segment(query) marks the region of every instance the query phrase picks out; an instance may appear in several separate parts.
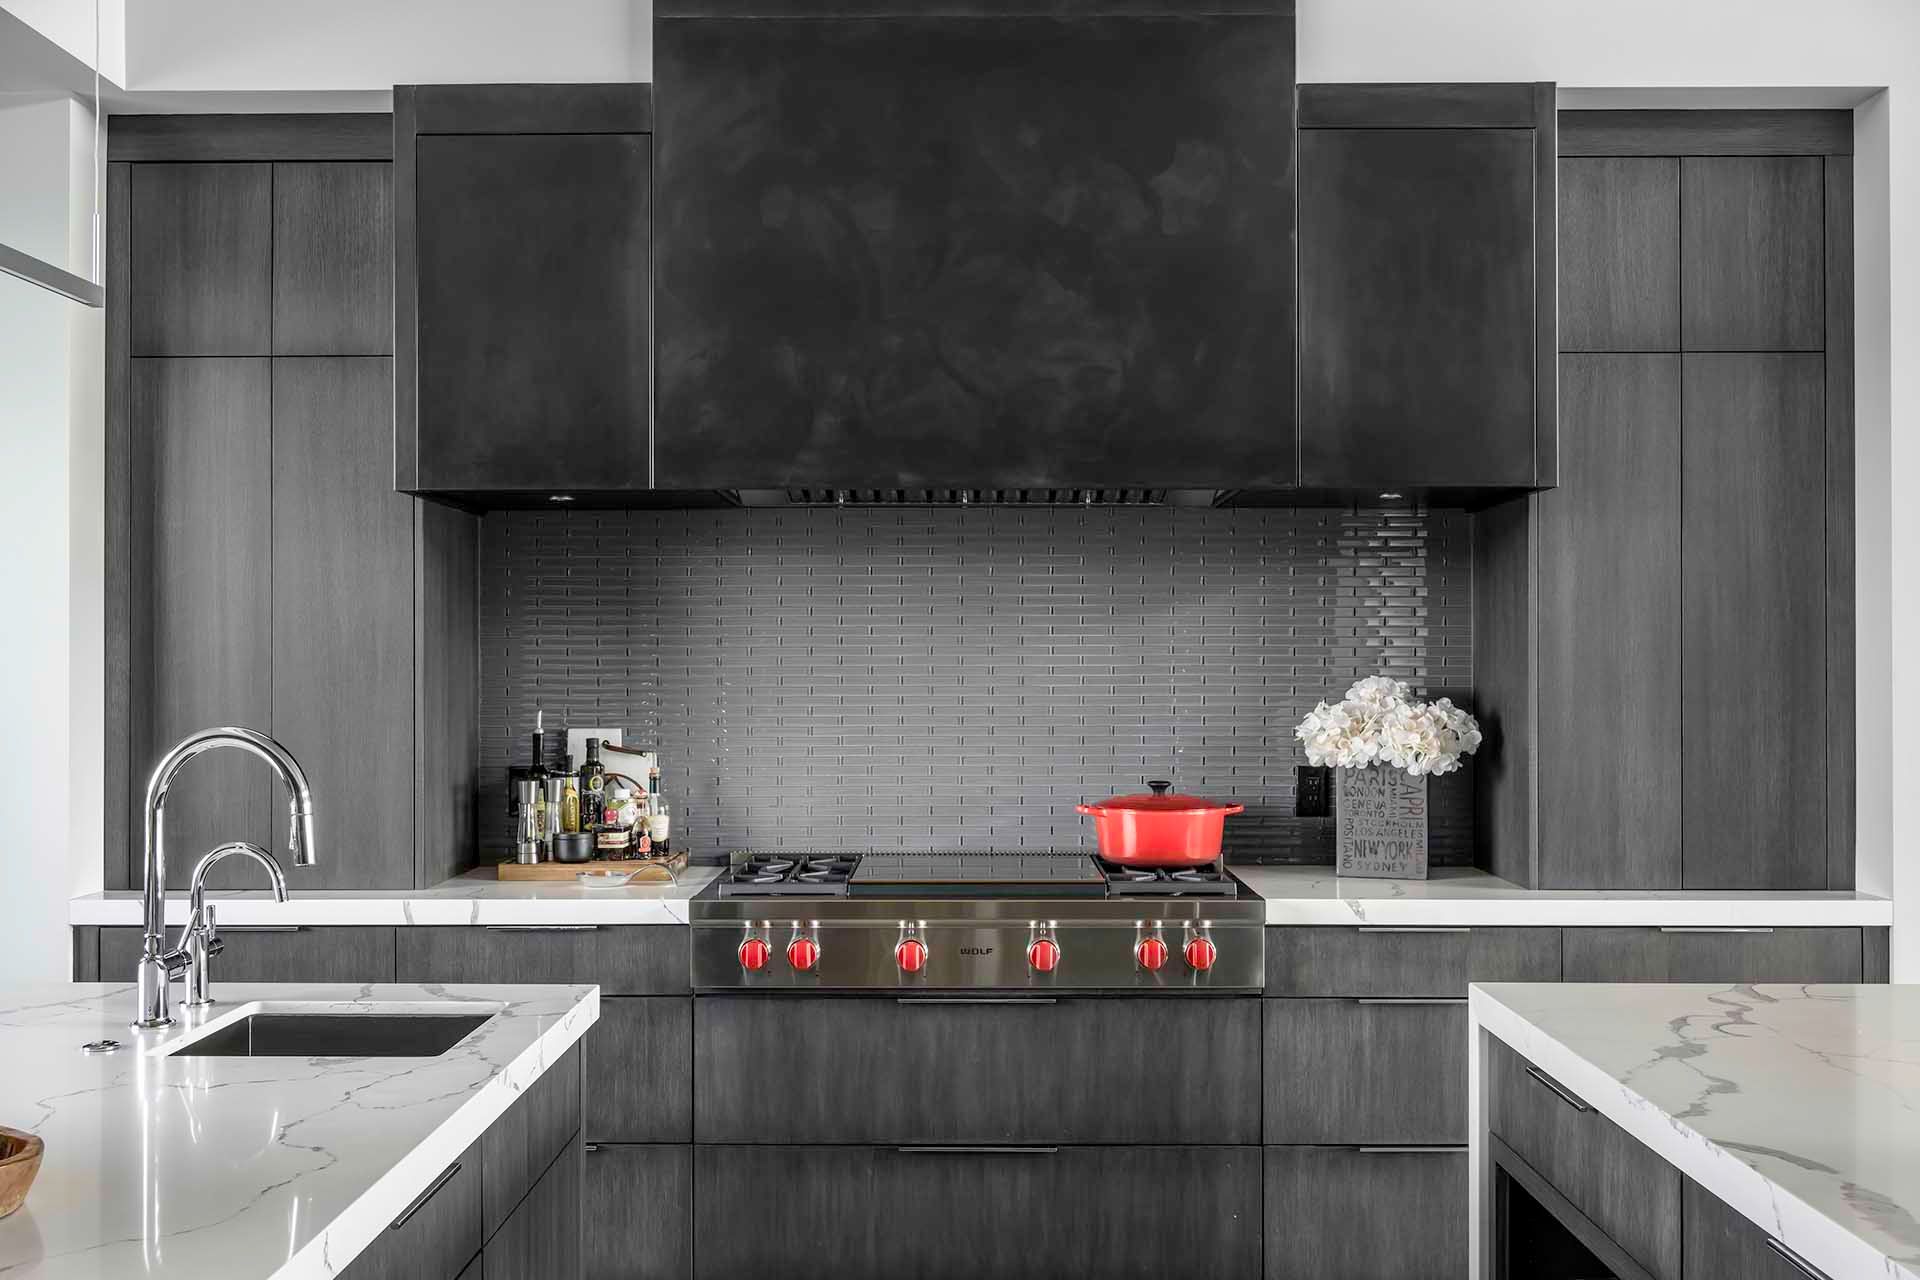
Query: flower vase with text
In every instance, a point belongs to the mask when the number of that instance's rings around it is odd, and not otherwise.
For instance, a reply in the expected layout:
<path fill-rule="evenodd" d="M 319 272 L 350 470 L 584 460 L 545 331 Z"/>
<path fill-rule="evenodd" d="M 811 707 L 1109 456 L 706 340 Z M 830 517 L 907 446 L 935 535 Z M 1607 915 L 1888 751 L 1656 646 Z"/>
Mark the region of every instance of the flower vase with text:
<path fill-rule="evenodd" d="M 1483 739 L 1475 718 L 1444 697 L 1427 704 L 1412 697 L 1406 683 L 1379 675 L 1357 681 L 1338 704 L 1319 703 L 1295 729 L 1310 764 L 1334 769 L 1336 797 L 1336 876 L 1425 879 L 1428 871 L 1428 777 L 1457 771 L 1462 758 L 1477 749 Z"/>

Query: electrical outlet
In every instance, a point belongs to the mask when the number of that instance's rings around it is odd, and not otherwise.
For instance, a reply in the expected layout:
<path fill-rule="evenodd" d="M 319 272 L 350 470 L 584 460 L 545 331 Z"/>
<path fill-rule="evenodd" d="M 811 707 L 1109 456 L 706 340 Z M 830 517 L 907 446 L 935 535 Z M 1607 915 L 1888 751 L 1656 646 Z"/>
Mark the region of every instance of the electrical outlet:
<path fill-rule="evenodd" d="M 1295 815 L 1302 817 L 1331 817 L 1331 770 L 1326 767 L 1302 765 L 1296 767 L 1296 788 Z"/>

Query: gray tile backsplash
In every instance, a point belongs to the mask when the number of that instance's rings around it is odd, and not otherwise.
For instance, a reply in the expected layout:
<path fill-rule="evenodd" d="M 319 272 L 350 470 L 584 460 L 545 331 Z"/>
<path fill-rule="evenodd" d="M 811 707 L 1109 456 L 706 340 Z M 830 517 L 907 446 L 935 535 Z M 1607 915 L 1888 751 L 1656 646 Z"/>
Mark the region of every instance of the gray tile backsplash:
<path fill-rule="evenodd" d="M 1169 776 L 1180 790 L 1245 803 L 1248 813 L 1227 823 L 1231 858 L 1329 862 L 1331 823 L 1292 817 L 1298 717 L 1361 675 L 1384 671 L 1471 706 L 1471 521 L 1460 512 L 1084 508 L 893 509 L 491 513 L 482 524 L 480 748 L 482 861 L 498 860 L 509 844 L 504 770 L 527 761 L 534 711 L 545 710 L 548 725 L 620 725 L 629 744 L 658 745 L 678 840 L 700 859 L 738 848 L 1092 846 L 1090 827 L 1073 806 Z M 1434 782 L 1433 857 L 1440 864 L 1472 863 L 1471 769 Z"/>

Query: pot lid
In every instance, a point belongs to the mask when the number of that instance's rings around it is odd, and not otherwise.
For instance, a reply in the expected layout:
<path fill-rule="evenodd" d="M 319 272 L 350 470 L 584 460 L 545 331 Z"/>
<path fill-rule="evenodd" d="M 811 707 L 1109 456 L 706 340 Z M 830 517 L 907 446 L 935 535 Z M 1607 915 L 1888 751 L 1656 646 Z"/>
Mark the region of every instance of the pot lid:
<path fill-rule="evenodd" d="M 1217 811 L 1235 807 L 1204 798 L 1170 792 L 1171 781 L 1155 780 L 1148 783 L 1151 793 L 1134 794 L 1112 797 L 1088 806 L 1095 809 L 1123 810 L 1164 813 Z"/>

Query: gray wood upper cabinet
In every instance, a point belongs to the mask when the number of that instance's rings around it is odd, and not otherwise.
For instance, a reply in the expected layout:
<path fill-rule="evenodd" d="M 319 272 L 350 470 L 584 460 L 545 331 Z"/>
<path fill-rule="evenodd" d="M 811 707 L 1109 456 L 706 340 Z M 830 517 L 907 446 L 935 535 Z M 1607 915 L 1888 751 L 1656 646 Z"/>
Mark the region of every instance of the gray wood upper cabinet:
<path fill-rule="evenodd" d="M 1560 351 L 1649 352 L 1678 351 L 1681 333 L 1680 158 L 1656 157 L 1566 158 L 1559 164 Z M 1571 406 L 1563 385 L 1562 484 L 1570 488 L 1579 484 L 1566 451 L 1576 446 L 1576 428 L 1565 420 Z"/>
<path fill-rule="evenodd" d="M 274 361 L 273 424 L 272 722 L 274 735 L 302 762 L 320 801 L 316 835 L 324 843 L 318 865 L 294 873 L 303 886 L 334 888 L 410 888 L 413 793 L 408 781 L 413 760 L 413 503 L 390 489 L 391 360 L 385 357 L 301 357 Z M 285 856 L 284 822 L 275 824 L 274 851 Z"/>
<path fill-rule="evenodd" d="M 387 355 L 392 353 L 392 214 L 391 163 L 377 161 L 283 162 L 273 166 L 273 352 L 277 355 Z"/>
<path fill-rule="evenodd" d="M 1827 879 L 1826 678 L 1827 673 L 1825 360 L 1820 354 L 1690 354 L 1683 357 L 1682 667 L 1681 716 L 1685 826 L 1684 887 L 1691 889 L 1784 889 L 1824 887 Z"/>
<path fill-rule="evenodd" d="M 1538 873 L 1542 888 L 1679 889 L 1682 879 L 1681 779 L 1682 619 L 1695 602 L 1682 596 L 1680 355 L 1602 354 L 1561 357 L 1561 487 L 1537 496 L 1538 568 Z M 1605 690 L 1606 731 L 1592 731 L 1594 691 Z M 1741 696 L 1717 679 L 1709 681 L 1715 700 Z M 1594 160 L 1585 164 L 1632 164 L 1640 161 Z"/>
<path fill-rule="evenodd" d="M 396 384 L 395 460 L 397 487 L 409 492 L 455 494 L 645 490 L 651 481 L 652 138 L 650 85 L 600 86 L 399 86 L 395 112 Z"/>
<path fill-rule="evenodd" d="M 1824 160 L 1817 156 L 1691 156 L 1682 160 L 1683 341 L 1689 351 L 1819 351 L 1825 346 L 1826 289 L 1823 265 Z"/>
<path fill-rule="evenodd" d="M 148 770 L 171 745 L 192 731 L 229 723 L 270 730 L 272 706 L 270 580 L 272 559 L 270 369 L 265 358 L 134 359 L 130 377 L 131 505 L 132 683 L 151 695 L 135 708 L 130 729 L 134 770 L 128 801 L 137 820 Z M 167 800 L 168 887 L 186 888 L 195 858 L 218 843 L 243 838 L 266 846 L 273 838 L 276 784 L 259 762 L 233 752 L 218 752 L 194 760 L 182 770 Z M 140 849 L 128 852 L 137 875 Z M 220 883 L 235 883 L 222 866 Z M 140 825 L 130 824 L 137 845 Z"/>
<path fill-rule="evenodd" d="M 1554 121 L 1550 86 L 1433 86 L 1430 100 L 1414 86 L 1302 86 L 1298 173 L 1300 430 L 1301 484 L 1309 488 L 1532 488 L 1554 482 L 1553 333 Z"/>
<path fill-rule="evenodd" d="M 269 354 L 271 329 L 272 167 L 265 164 L 144 164 L 132 166 L 127 320 L 131 356 L 229 356 Z"/>
<path fill-rule="evenodd" d="M 1265 1153 L 1265 1280 L 1449 1280 L 1464 1273 L 1467 1262 L 1467 1154 L 1460 1150 L 1400 1151 L 1339 1147 L 1267 1147 Z"/>

